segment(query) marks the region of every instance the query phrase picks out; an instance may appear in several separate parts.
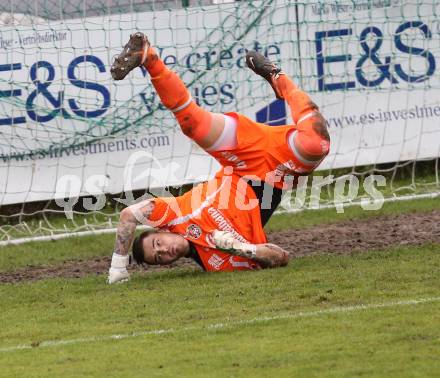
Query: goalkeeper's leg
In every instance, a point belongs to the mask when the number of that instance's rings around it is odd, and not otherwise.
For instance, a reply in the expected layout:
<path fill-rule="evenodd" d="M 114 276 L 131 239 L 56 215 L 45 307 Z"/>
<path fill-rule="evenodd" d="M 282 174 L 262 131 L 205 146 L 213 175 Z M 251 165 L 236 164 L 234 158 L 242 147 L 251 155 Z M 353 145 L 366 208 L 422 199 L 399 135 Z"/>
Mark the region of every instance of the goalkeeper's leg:
<path fill-rule="evenodd" d="M 224 128 L 225 118 L 224 114 L 212 113 L 198 106 L 183 82 L 176 73 L 167 68 L 157 55 L 155 50 L 150 46 L 144 66 L 151 76 L 151 80 L 162 102 L 169 110 L 173 112 L 184 134 L 195 141 L 203 148 L 209 149 L 220 137 Z"/>
<path fill-rule="evenodd" d="M 296 124 L 296 130 L 290 134 L 289 143 L 295 155 L 306 164 L 319 164 L 322 160 L 329 152 L 330 138 L 327 129 L 325 121 L 317 106 L 304 91 L 300 90 L 287 75 L 280 75 L 275 81 L 277 88 L 282 96 L 288 104 L 291 110 L 292 118 Z"/>
<path fill-rule="evenodd" d="M 192 139 L 203 148 L 209 150 L 221 140 L 225 140 L 225 120 L 228 121 L 227 116 L 221 114 L 209 112 L 198 106 L 182 81 L 173 71 L 169 70 L 159 57 L 154 48 L 150 44 L 146 36 L 139 32 L 131 35 L 130 39 L 123 51 L 115 60 L 112 66 L 111 71 L 112 75 L 115 80 L 122 80 L 133 68 L 143 65 L 149 73 L 153 84 L 162 102 L 175 116 L 184 134 Z M 236 137 L 234 133 L 228 131 L 226 138 L 226 147 L 233 148 Z"/>
<path fill-rule="evenodd" d="M 329 145 L 330 139 L 324 118 L 319 111 L 318 107 L 310 98 L 308 94 L 298 88 L 294 83 L 283 71 L 267 58 L 254 50 L 247 53 L 246 62 L 249 68 L 269 82 L 273 89 L 277 98 L 285 100 L 289 105 L 294 123 L 294 127 L 288 138 L 288 143 L 294 155 L 307 172 L 317 166 L 329 152 Z"/>

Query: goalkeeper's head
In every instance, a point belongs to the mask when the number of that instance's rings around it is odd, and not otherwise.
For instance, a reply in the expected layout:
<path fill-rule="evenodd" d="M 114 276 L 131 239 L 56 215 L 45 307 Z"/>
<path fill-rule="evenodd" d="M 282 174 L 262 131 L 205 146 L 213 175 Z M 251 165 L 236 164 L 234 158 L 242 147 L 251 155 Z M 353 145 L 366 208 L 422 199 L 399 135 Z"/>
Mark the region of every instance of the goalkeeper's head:
<path fill-rule="evenodd" d="M 138 264 L 142 264 L 146 263 L 152 265 L 166 265 L 171 263 L 188 254 L 190 250 L 190 244 L 182 235 L 175 233 L 166 231 L 148 230 L 142 233 L 134 239 L 132 250 L 133 254 L 133 258 Z"/>

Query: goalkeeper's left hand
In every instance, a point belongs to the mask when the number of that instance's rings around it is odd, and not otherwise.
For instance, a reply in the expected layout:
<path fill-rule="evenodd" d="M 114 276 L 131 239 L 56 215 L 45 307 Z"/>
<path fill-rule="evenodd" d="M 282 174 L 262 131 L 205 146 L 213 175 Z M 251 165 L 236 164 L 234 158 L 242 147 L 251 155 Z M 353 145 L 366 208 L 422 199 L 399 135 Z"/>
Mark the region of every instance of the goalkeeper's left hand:
<path fill-rule="evenodd" d="M 242 242 L 236 239 L 231 232 L 215 230 L 213 233 L 213 238 L 216 245 L 219 249 L 224 250 L 232 254 L 244 257 L 252 258 L 256 256 L 256 245 Z"/>

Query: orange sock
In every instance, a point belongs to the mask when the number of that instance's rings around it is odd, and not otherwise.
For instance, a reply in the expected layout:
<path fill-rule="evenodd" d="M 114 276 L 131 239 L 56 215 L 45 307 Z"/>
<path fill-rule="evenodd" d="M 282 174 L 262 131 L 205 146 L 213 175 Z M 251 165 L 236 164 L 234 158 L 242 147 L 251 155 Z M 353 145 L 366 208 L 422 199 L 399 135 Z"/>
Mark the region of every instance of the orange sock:
<path fill-rule="evenodd" d="M 294 139 L 295 154 L 297 158 L 301 158 L 305 159 L 311 163 L 321 161 L 329 152 L 330 144 L 329 140 L 322 135 L 315 131 L 313 127 L 313 122 L 306 120 L 299 125 Z"/>
<path fill-rule="evenodd" d="M 294 130 L 289 134 L 290 146 L 299 166 L 303 168 L 306 172 L 314 169 L 329 152 L 330 142 L 324 119 L 321 115 L 317 106 L 305 92 L 299 89 L 287 75 L 280 75 L 276 81 L 277 88 L 290 107 L 293 121 L 297 124 Z M 308 116 L 313 114 L 315 112 L 313 117 Z"/>
<path fill-rule="evenodd" d="M 293 121 L 296 123 L 304 116 L 311 112 L 311 111 L 318 110 L 317 106 L 304 91 L 300 90 L 287 75 L 280 75 L 276 82 L 277 87 L 288 104 L 291 110 L 292 116 Z"/>
<path fill-rule="evenodd" d="M 154 49 L 150 47 L 147 53 L 147 58 L 144 66 L 150 74 L 152 83 L 156 90 L 163 104 L 173 112 L 181 127 L 183 133 L 192 139 L 197 142 L 201 141 L 209 132 L 211 125 L 211 114 L 207 111 L 199 107 L 193 100 L 187 88 L 177 74 L 167 68 Z"/>
<path fill-rule="evenodd" d="M 174 114 L 177 119 L 184 134 L 196 142 L 202 141 L 207 135 L 211 128 L 212 117 L 211 113 L 201 108 L 193 101 L 187 106 L 187 107 L 180 111 Z"/>
<path fill-rule="evenodd" d="M 147 57 L 143 65 L 147 70 L 149 73 L 151 77 L 155 77 L 159 75 L 162 70 L 166 67 L 162 60 L 160 59 L 155 50 L 153 47 L 149 47 L 147 51 Z"/>

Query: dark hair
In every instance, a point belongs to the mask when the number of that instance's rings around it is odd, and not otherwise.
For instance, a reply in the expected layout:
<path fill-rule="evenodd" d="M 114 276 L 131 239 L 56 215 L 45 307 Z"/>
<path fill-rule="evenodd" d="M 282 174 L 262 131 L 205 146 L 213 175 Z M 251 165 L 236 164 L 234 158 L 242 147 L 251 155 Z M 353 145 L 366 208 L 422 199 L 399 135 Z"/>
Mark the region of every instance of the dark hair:
<path fill-rule="evenodd" d="M 159 232 L 158 230 L 154 229 L 148 229 L 140 234 L 139 236 L 134 239 L 132 247 L 132 255 L 135 262 L 139 265 L 143 265 L 146 263 L 144 258 L 143 241 L 145 238 L 152 234 Z"/>

